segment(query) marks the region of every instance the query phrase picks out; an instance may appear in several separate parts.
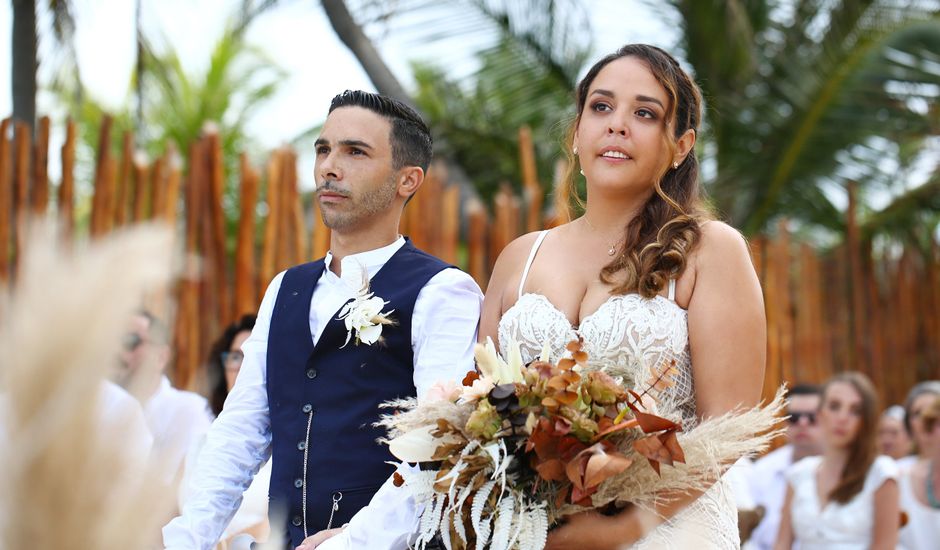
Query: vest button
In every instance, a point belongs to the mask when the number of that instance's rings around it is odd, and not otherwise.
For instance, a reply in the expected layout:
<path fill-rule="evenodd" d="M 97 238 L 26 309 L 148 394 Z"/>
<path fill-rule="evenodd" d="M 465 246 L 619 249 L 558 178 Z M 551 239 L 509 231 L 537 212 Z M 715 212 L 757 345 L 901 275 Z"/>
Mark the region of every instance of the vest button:
<path fill-rule="evenodd" d="M 313 368 L 311 368 L 306 371 L 306 375 L 309 379 L 313 379 L 317 377 L 317 370 Z"/>
<path fill-rule="evenodd" d="M 303 405 L 302 410 L 303 413 L 306 414 L 313 412 L 313 408 L 311 404 L 307 404 Z"/>
<path fill-rule="evenodd" d="M 303 520 L 301 516 L 297 515 L 295 515 L 292 519 L 291 523 L 296 527 L 300 527 L 303 523 Z"/>
<path fill-rule="evenodd" d="M 304 441 L 300 441 L 299 443 L 298 441 L 297 448 L 298 450 L 302 451 L 306 449 L 306 442 Z"/>
<path fill-rule="evenodd" d="M 294 486 L 299 489 L 303 487 L 303 482 L 302 478 L 298 478 L 294 480 Z"/>

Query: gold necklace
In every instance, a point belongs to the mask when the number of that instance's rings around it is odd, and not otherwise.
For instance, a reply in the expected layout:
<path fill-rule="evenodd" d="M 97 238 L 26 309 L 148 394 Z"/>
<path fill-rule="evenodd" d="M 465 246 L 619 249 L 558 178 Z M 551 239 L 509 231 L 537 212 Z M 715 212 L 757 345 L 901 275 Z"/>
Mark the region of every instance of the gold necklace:
<path fill-rule="evenodd" d="M 616 240 L 612 243 L 610 243 L 607 252 L 608 256 L 614 256 L 617 252 L 617 248 L 618 240 Z M 590 228 L 594 233 L 600 233 L 586 217 L 587 216 L 582 216 L 581 218 Z"/>

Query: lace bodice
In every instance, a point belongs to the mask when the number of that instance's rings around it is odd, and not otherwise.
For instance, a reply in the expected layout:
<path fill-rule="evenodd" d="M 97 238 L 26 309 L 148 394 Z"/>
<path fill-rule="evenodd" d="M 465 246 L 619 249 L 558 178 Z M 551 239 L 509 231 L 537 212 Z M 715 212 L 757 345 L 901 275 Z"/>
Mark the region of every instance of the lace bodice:
<path fill-rule="evenodd" d="M 501 353 L 505 355 L 511 342 L 518 343 L 525 363 L 534 360 L 548 344 L 553 361 L 565 354 L 565 344 L 582 337 L 584 350 L 589 354 L 589 368 L 596 368 L 620 379 L 625 386 L 631 388 L 641 387 L 650 378 L 652 370 L 675 361 L 676 370 L 675 385 L 660 395 L 659 410 L 665 414 L 679 414 L 686 423 L 694 422 L 695 413 L 686 312 L 671 299 L 659 296 L 648 300 L 636 294 L 611 296 L 592 314 L 584 318 L 579 327 L 573 327 L 565 315 L 542 294 L 528 293 L 523 295 L 503 315 L 499 323 L 498 334 Z"/>

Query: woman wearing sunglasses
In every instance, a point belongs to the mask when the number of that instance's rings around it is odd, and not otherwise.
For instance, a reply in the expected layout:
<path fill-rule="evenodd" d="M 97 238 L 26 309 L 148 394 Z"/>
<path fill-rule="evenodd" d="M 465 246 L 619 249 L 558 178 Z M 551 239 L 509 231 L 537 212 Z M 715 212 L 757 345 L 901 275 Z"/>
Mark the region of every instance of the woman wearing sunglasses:
<path fill-rule="evenodd" d="M 897 546 L 900 515 L 897 466 L 891 458 L 877 455 L 876 441 L 879 404 L 873 385 L 867 377 L 858 372 L 845 372 L 830 379 L 823 388 L 822 397 L 816 419 L 821 431 L 822 455 L 806 458 L 795 464 L 787 474 L 788 484 L 776 546 L 777 550 L 789 549 L 798 541 L 802 550 L 820 550 L 834 548 L 842 550 L 894 550 Z"/>

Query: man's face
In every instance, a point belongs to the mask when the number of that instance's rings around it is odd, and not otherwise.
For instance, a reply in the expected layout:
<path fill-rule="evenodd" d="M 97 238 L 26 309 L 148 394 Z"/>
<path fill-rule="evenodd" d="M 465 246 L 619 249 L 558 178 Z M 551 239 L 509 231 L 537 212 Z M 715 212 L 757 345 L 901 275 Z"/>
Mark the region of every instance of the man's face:
<path fill-rule="evenodd" d="M 369 110 L 358 107 L 340 107 L 330 113 L 315 144 L 316 162 L 317 198 L 325 225 L 335 231 L 346 232 L 368 226 L 377 219 L 393 214 L 398 193 L 398 170 L 394 170 L 390 140 L 391 124 L 387 119 Z"/>
<path fill-rule="evenodd" d="M 128 387 L 135 377 L 139 375 L 144 371 L 155 370 L 162 370 L 166 359 L 164 355 L 165 345 L 153 341 L 150 334 L 150 320 L 146 317 L 139 315 L 134 315 L 129 321 L 127 331 L 123 338 L 122 347 L 119 357 L 119 369 L 115 381 L 124 387 Z"/>
<path fill-rule="evenodd" d="M 797 451 L 803 454 L 814 454 L 818 453 L 820 437 L 816 419 L 820 396 L 816 395 L 794 395 L 788 399 L 787 412 L 790 417 L 787 432 L 789 443 L 793 445 Z"/>

